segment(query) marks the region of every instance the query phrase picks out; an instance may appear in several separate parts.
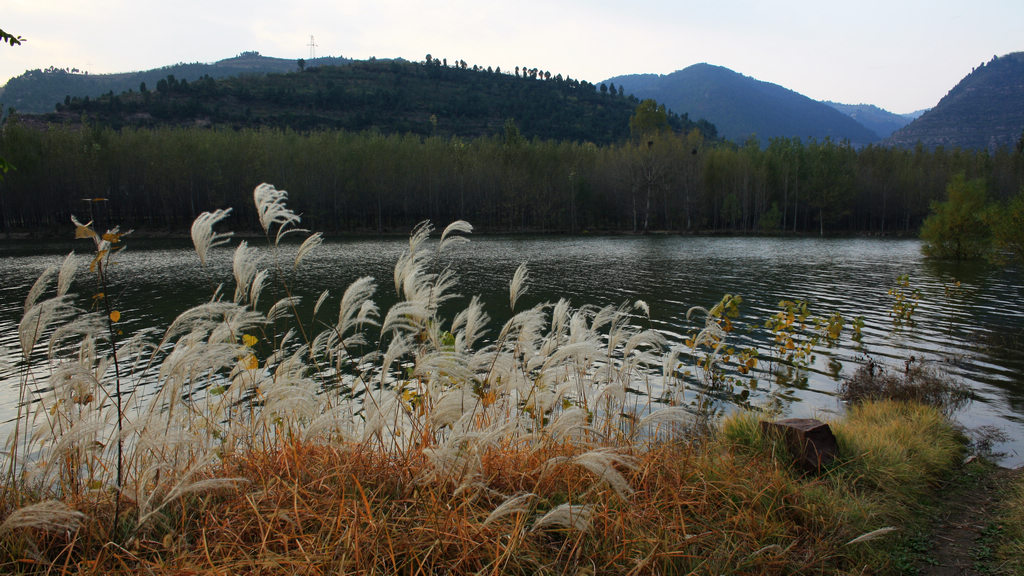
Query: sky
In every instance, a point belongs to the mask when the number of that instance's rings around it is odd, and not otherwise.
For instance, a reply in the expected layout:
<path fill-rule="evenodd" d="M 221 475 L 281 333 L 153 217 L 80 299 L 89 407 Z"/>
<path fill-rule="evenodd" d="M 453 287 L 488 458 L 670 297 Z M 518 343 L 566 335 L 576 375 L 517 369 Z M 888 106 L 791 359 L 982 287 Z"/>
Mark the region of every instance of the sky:
<path fill-rule="evenodd" d="M 596 83 L 618 75 L 642 73 L 667 74 L 701 62 L 722 66 L 756 79 L 778 84 L 817 100 L 872 104 L 900 114 L 932 107 L 973 68 L 997 55 L 1024 50 L 1024 0 L 859 0 L 853 1 L 651 0 L 251 0 L 0 0 L 0 29 L 26 39 L 20 46 L 0 45 L 0 85 L 30 69 L 75 68 L 96 74 L 144 70 L 184 62 L 214 62 L 249 50 L 280 58 L 327 56 L 424 59 L 426 55 L 511 70 L 521 65 Z"/>

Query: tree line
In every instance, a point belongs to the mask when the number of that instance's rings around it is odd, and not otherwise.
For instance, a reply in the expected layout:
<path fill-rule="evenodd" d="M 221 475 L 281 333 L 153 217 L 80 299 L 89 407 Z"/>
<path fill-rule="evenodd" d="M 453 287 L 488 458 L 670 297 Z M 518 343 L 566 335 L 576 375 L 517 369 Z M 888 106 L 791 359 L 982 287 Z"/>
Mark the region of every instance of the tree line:
<path fill-rule="evenodd" d="M 4 232 L 65 231 L 71 215 L 95 214 L 99 220 L 146 231 L 187 231 L 196 214 L 221 207 L 234 207 L 232 228 L 252 228 L 251 191 L 264 180 L 290 192 L 289 203 L 312 229 L 334 232 L 403 233 L 425 218 L 441 223 L 461 218 L 488 232 L 647 232 L 773 234 L 915 234 L 935 201 L 946 199 L 946 185 L 956 173 L 969 180 L 983 179 L 990 199 L 1007 200 L 1024 188 L 1024 150 L 1002 149 L 995 152 L 915 148 L 903 150 L 871 146 L 858 150 L 839 142 L 774 139 L 764 149 L 752 140 L 742 145 L 708 141 L 696 128 L 685 134 L 645 128 L 638 109 L 631 138 L 608 145 L 525 138 L 510 118 L 499 134 L 472 138 L 323 130 L 302 133 L 288 129 L 215 129 L 193 127 L 113 128 L 93 125 L 34 127 L 10 118 L 0 136 L 0 154 L 15 167 L 0 184 L 0 223 Z"/>

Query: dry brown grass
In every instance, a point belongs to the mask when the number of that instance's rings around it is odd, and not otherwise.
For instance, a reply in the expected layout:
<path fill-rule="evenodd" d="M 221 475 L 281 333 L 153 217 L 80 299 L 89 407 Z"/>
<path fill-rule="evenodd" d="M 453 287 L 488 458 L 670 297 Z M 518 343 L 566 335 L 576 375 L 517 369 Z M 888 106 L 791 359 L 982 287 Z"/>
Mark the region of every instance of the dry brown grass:
<path fill-rule="evenodd" d="M 292 444 L 276 452 L 238 454 L 212 474 L 246 479 L 236 489 L 182 499 L 139 532 L 130 536 L 123 547 L 105 544 L 102 520 L 96 520 L 71 537 L 56 535 L 36 540 L 37 560 L 8 560 L 4 572 L 92 574 L 635 574 L 741 573 L 750 574 L 817 573 L 848 567 L 856 560 L 841 545 L 865 530 L 845 515 L 847 501 L 836 494 L 855 487 L 838 485 L 832 478 L 801 478 L 769 455 L 738 452 L 718 442 L 699 445 L 668 443 L 641 453 L 635 470 L 623 470 L 635 492 L 626 501 L 582 467 L 567 461 L 581 450 L 570 445 L 535 448 L 508 446 L 494 448 L 485 455 L 483 481 L 472 489 L 459 491 L 457 479 L 436 476 L 424 455 L 395 455 L 354 445 L 340 447 Z M 535 529 L 537 517 L 565 503 L 589 506 L 589 529 Z M 509 496 L 534 493 L 526 507 L 487 523 L 488 518 Z M 876 509 L 864 518 L 882 523 L 883 514 Z M 94 509 L 93 518 L 110 518 Z"/>

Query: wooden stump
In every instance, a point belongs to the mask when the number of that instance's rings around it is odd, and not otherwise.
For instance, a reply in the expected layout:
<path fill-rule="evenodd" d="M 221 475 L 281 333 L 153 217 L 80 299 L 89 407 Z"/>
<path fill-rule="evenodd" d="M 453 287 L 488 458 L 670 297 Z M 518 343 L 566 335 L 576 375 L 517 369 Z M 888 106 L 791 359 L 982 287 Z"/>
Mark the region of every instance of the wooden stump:
<path fill-rule="evenodd" d="M 811 472 L 820 472 L 822 467 L 832 462 L 838 454 L 838 445 L 829 425 L 816 419 L 802 418 L 794 418 L 772 422 L 764 421 L 760 422 L 763 433 L 769 437 L 781 438 L 787 446 L 797 465 Z"/>

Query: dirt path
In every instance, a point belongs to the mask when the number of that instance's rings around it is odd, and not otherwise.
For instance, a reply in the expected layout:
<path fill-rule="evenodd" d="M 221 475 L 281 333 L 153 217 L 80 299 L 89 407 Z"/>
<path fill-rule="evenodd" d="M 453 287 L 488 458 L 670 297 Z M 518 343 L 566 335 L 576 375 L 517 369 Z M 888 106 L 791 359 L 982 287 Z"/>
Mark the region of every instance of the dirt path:
<path fill-rule="evenodd" d="M 1010 483 L 1022 473 L 1024 469 L 989 468 L 974 474 L 969 467 L 963 470 L 965 475 L 950 482 L 941 492 L 942 501 L 939 505 L 932 534 L 933 547 L 926 559 L 918 563 L 919 574 L 923 576 L 986 575 L 1010 573 L 1001 569 L 993 556 L 994 534 L 992 529 L 1001 502 Z"/>

